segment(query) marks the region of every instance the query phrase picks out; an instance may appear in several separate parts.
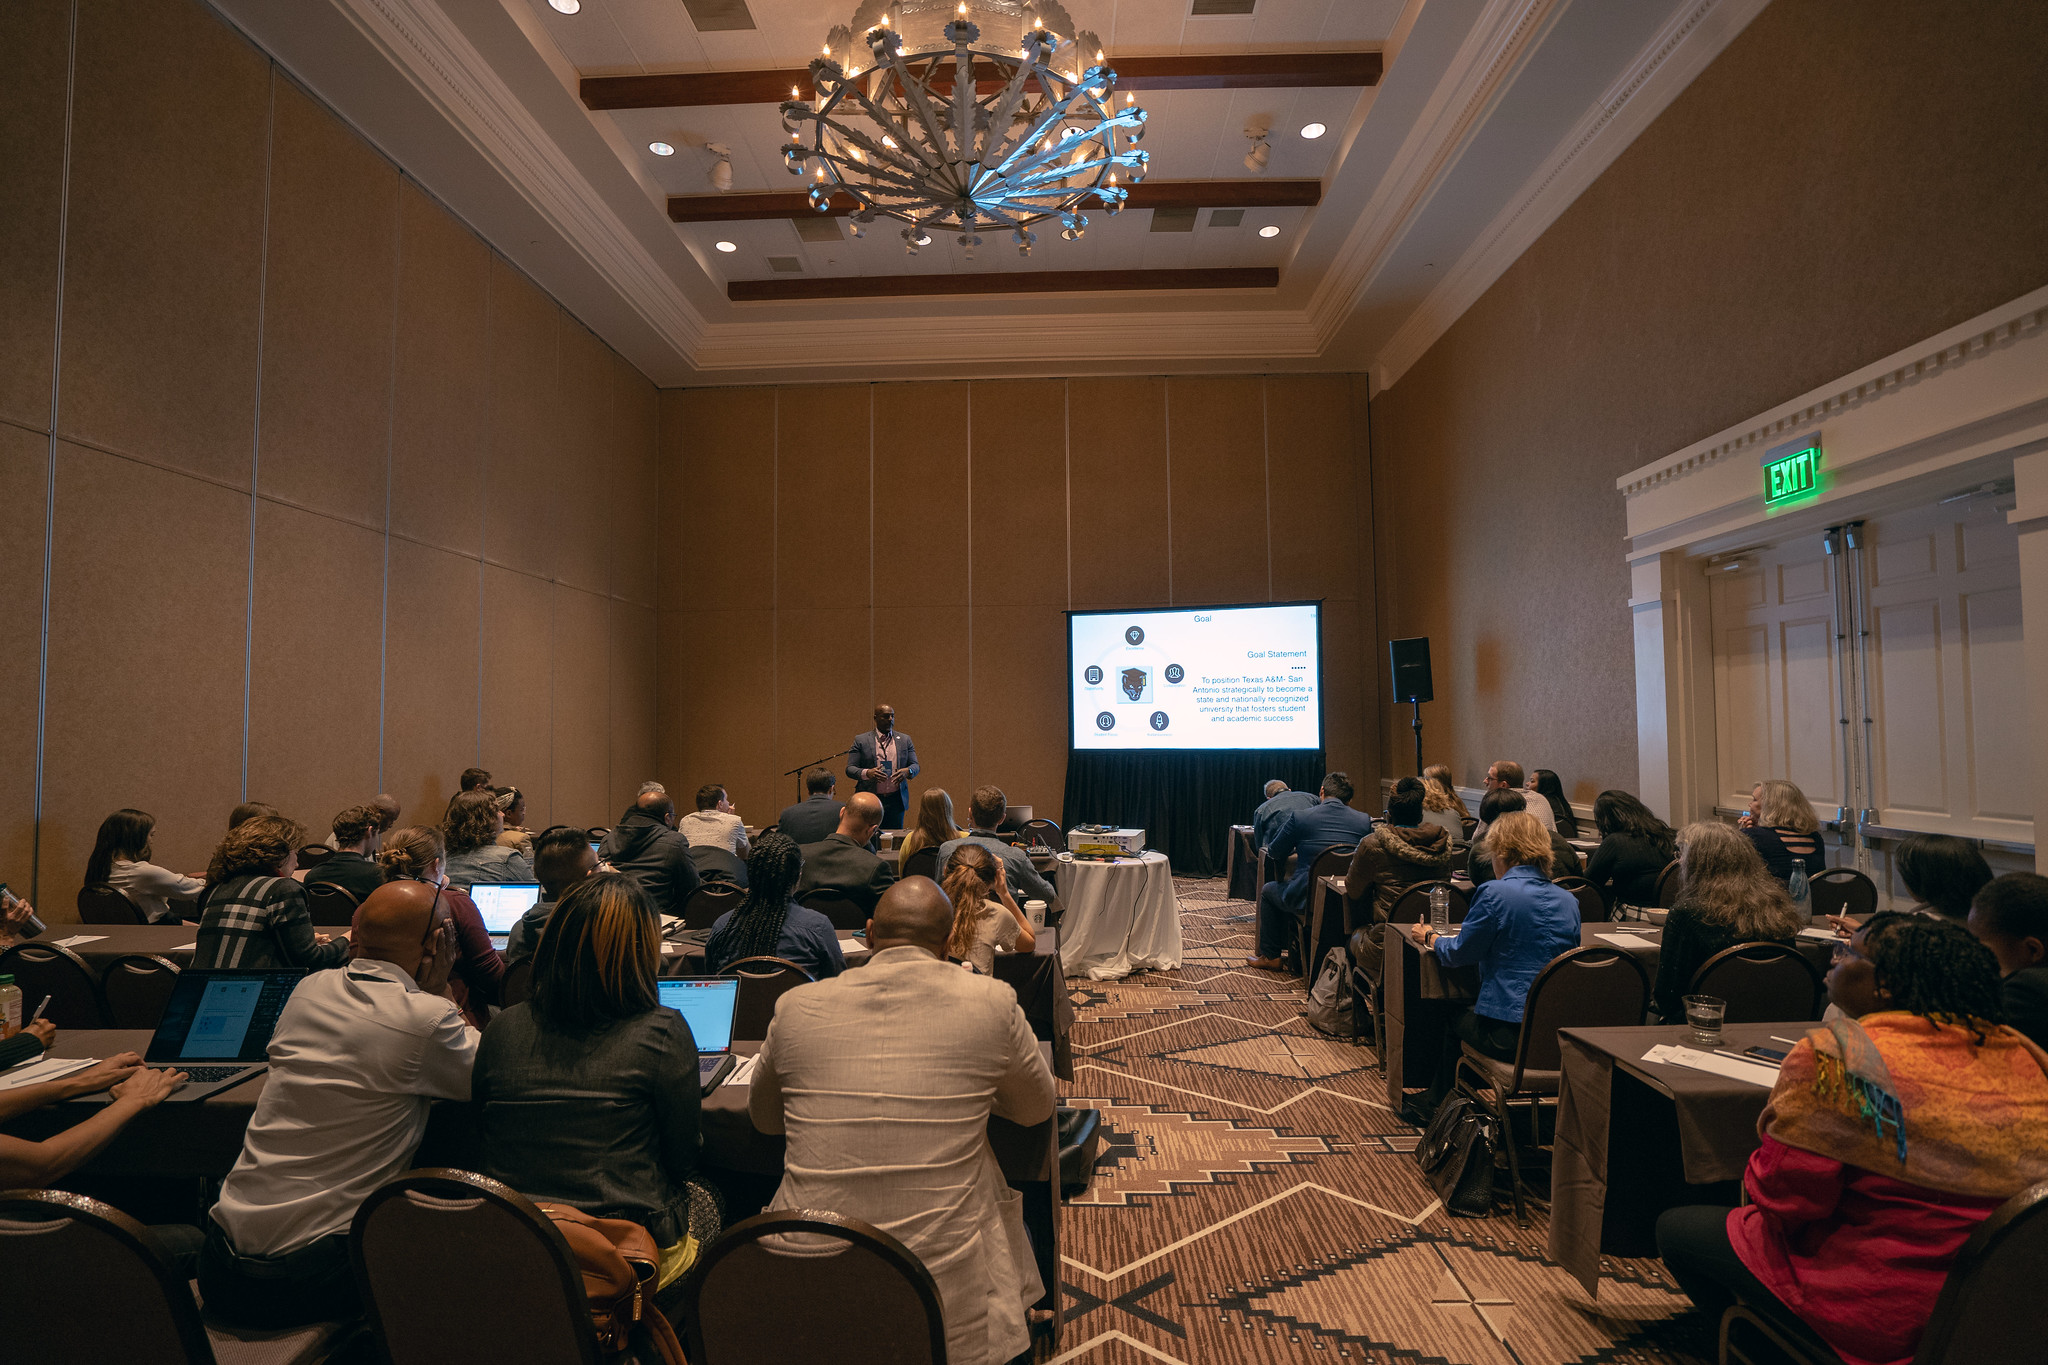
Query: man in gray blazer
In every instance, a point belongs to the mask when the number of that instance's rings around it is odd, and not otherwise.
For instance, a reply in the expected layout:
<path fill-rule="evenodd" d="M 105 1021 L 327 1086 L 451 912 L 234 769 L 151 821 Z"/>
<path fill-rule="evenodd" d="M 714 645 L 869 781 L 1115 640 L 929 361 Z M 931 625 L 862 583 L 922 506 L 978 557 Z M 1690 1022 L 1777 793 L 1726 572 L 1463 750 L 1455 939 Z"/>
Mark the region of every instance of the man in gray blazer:
<path fill-rule="evenodd" d="M 889 704 L 879 704 L 874 711 L 875 729 L 856 736 L 845 772 L 846 776 L 857 781 L 856 791 L 875 793 L 883 805 L 882 829 L 904 829 L 909 783 L 920 771 L 911 737 L 895 730 L 895 711 Z"/>

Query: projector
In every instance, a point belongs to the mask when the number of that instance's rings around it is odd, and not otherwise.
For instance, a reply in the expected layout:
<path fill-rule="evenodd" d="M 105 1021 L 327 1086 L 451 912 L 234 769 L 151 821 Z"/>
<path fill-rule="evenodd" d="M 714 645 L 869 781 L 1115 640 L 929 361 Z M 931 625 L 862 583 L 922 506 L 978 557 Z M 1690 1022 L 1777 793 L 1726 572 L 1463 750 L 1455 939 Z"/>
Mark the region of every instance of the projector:
<path fill-rule="evenodd" d="M 1142 852 L 1146 845 L 1146 831 L 1141 829 L 1115 828 L 1103 826 L 1078 826 L 1068 833 L 1069 850 L 1077 854 L 1111 851 L 1121 854 L 1134 855 Z"/>

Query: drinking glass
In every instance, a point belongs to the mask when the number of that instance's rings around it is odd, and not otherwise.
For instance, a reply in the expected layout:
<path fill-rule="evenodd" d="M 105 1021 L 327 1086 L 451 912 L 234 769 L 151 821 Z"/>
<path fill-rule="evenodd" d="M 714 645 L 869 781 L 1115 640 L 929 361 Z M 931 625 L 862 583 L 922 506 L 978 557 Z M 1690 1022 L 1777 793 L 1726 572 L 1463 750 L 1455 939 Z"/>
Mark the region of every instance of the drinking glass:
<path fill-rule="evenodd" d="M 1722 1027 L 1727 1006 L 1726 1001 L 1720 998 L 1703 995 L 1688 995 L 1683 998 L 1686 1020 L 1692 1032 L 1693 1041 L 1702 1047 L 1719 1048 L 1722 1042 Z"/>

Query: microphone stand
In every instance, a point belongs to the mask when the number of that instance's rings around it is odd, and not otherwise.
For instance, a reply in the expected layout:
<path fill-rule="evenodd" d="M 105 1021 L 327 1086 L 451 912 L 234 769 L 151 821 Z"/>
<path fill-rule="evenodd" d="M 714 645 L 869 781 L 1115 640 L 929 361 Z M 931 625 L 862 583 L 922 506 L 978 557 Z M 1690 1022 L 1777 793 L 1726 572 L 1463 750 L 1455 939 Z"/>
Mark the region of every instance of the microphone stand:
<path fill-rule="evenodd" d="M 815 767 L 821 767 L 841 757 L 854 753 L 854 746 L 849 746 L 846 750 L 838 751 L 807 762 L 781 775 L 793 776 L 798 778 L 798 799 L 800 803 L 805 798 L 802 774 Z"/>

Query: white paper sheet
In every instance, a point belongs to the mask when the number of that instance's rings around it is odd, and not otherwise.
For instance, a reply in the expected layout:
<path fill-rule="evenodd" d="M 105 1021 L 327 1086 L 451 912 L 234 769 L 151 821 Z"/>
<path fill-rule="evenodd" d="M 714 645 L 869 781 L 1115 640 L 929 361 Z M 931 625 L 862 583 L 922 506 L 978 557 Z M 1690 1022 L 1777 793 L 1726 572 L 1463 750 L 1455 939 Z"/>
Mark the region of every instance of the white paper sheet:
<path fill-rule="evenodd" d="M 197 945 L 196 940 L 193 942 L 174 946 L 171 951 L 179 951 L 196 950 Z"/>
<path fill-rule="evenodd" d="M 723 1084 L 731 1086 L 747 1086 L 758 1062 L 758 1055 L 739 1059 L 733 1070 L 729 1073 Z"/>
<path fill-rule="evenodd" d="M 1775 1086 L 1778 1076 L 1777 1069 L 1766 1064 L 1723 1053 L 1710 1052 L 1669 1044 L 1661 1044 L 1653 1047 L 1643 1055 L 1642 1061 L 1682 1066 L 1769 1088 Z"/>
<path fill-rule="evenodd" d="M 108 936 L 102 935 L 76 935 L 62 939 L 52 941 L 51 946 L 73 948 L 93 942 L 100 941 Z"/>
<path fill-rule="evenodd" d="M 1643 937 L 1637 934 L 1623 932 L 1613 933 L 1604 932 L 1596 934 L 1597 938 L 1616 947 L 1628 950 L 1646 950 L 1655 949 L 1659 946 L 1656 940 Z"/>
<path fill-rule="evenodd" d="M 19 1065 L 0 1073 L 0 1091 L 52 1081 L 96 1065 L 98 1058 L 45 1058 L 36 1061 Z"/>
<path fill-rule="evenodd" d="M 1837 933 L 1831 928 L 1807 928 L 1798 931 L 1798 937 L 1827 942 L 1842 941 Z"/>

